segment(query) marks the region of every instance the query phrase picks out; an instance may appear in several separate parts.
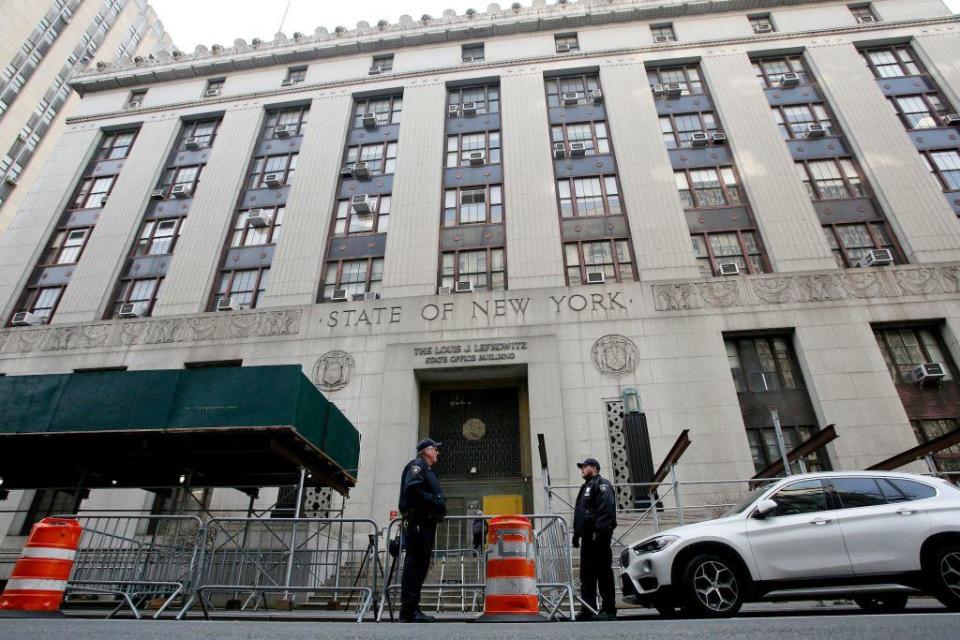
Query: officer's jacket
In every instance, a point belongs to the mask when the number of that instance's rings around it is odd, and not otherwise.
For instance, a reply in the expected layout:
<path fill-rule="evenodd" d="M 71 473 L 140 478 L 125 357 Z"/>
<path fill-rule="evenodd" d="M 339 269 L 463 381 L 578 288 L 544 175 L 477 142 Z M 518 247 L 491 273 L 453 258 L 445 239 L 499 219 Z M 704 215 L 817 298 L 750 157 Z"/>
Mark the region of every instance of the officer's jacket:
<path fill-rule="evenodd" d="M 440 487 L 437 476 L 424 459 L 418 456 L 407 464 L 404 468 L 401 479 L 401 489 L 399 501 L 399 510 L 406 519 L 414 521 L 441 521 L 446 514 L 445 497 Z"/>
<path fill-rule="evenodd" d="M 616 528 L 616 502 L 614 488 L 610 482 L 598 474 L 586 480 L 579 491 L 575 505 L 574 528 L 574 535 L 581 537 L 586 537 L 595 532 L 606 534 L 610 533 Z"/>

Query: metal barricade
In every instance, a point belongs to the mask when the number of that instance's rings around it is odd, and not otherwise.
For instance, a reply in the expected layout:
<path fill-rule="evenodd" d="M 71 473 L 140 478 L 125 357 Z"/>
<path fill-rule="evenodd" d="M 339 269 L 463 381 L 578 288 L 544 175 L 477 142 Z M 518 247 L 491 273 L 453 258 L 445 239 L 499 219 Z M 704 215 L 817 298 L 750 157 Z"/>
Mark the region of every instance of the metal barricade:
<path fill-rule="evenodd" d="M 276 605 L 292 610 L 296 602 L 295 594 L 305 594 L 310 598 L 320 598 L 320 594 L 329 594 L 331 599 L 311 604 L 340 610 L 340 596 L 348 596 L 342 610 L 350 611 L 356 594 L 356 621 L 361 622 L 378 595 L 378 581 L 382 571 L 379 556 L 379 531 L 375 522 L 369 519 L 323 518 L 214 518 L 207 522 L 205 537 L 200 550 L 200 565 L 194 589 L 176 618 L 181 619 L 199 602 L 207 620 L 215 606 L 213 594 L 226 594 L 229 599 L 224 606 L 235 611 L 255 611 L 261 606 L 269 608 L 268 594 L 282 594 Z"/>
<path fill-rule="evenodd" d="M 438 525 L 431 567 L 422 590 L 421 608 L 442 611 L 445 605 L 463 613 L 480 611 L 485 587 L 486 541 L 484 535 L 479 548 L 473 545 L 473 522 L 479 518 L 488 521 L 493 516 L 448 516 Z M 563 516 L 548 514 L 525 515 L 533 523 L 536 545 L 537 587 L 541 606 L 551 619 L 559 619 L 566 613 L 573 619 L 575 596 L 572 579 L 573 572 L 568 525 Z M 394 595 L 399 590 L 405 551 L 401 549 L 397 557 L 389 556 L 385 563 L 380 601 L 376 619 L 381 620 L 386 608 L 393 619 Z M 401 526 L 401 518 L 390 522 L 385 533 L 388 541 L 396 538 Z"/>
<path fill-rule="evenodd" d="M 198 561 L 198 545 L 203 528 L 200 518 L 195 516 L 160 516 L 101 514 L 93 513 L 65 517 L 77 519 L 83 530 L 74 562 L 74 567 L 66 588 L 66 597 L 82 594 L 95 595 L 114 595 L 122 600 L 106 617 L 111 617 L 126 606 L 138 620 L 142 617 L 140 609 L 155 598 L 161 600 L 153 618 L 159 618 L 175 599 L 190 592 Z"/>

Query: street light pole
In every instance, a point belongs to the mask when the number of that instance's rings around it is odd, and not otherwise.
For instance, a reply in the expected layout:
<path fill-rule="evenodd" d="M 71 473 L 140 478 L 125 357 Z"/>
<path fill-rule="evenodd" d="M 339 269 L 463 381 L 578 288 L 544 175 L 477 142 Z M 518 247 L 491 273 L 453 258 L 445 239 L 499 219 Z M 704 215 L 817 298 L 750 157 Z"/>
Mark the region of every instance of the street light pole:
<path fill-rule="evenodd" d="M 784 477 L 789 476 L 792 472 L 784 442 L 782 430 L 779 418 L 778 410 L 775 408 L 770 408 L 770 413 L 774 428 L 776 440 L 780 455 L 784 468 Z"/>

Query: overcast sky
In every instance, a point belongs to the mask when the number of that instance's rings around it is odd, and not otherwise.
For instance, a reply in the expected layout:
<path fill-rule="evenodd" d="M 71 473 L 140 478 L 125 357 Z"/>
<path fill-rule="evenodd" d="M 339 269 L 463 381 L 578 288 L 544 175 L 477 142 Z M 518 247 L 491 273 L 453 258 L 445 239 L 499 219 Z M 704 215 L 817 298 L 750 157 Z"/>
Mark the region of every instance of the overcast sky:
<path fill-rule="evenodd" d="M 197 44 L 231 46 L 235 39 L 242 38 L 249 42 L 256 37 L 269 42 L 280 27 L 288 0 L 150 0 L 176 45 L 187 53 L 192 52 Z M 352 30 L 358 21 L 364 20 L 373 25 L 382 18 L 396 23 L 400 15 L 405 13 L 417 20 L 425 13 L 439 17 L 445 9 L 454 9 L 460 14 L 470 7 L 483 12 L 491 0 L 336 0 L 292 0 L 282 30 L 289 36 L 297 30 L 310 35 L 320 25 L 331 31 L 340 24 Z M 960 0 L 945 0 L 954 12 L 960 11 Z M 508 7 L 513 0 L 499 0 L 501 7 Z M 528 7 L 532 0 L 521 0 Z"/>

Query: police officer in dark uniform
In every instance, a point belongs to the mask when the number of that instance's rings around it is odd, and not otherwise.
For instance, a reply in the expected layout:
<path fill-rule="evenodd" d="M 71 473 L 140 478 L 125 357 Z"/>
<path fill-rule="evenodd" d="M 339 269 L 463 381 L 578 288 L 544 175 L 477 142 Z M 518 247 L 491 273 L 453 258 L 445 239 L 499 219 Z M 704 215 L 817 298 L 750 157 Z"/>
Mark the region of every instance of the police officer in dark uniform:
<path fill-rule="evenodd" d="M 599 620 L 610 620 L 616 618 L 616 608 L 611 546 L 613 532 L 616 526 L 616 503 L 613 485 L 599 475 L 600 465 L 595 458 L 587 458 L 578 464 L 584 482 L 578 493 L 575 506 L 573 546 L 581 548 L 580 557 L 581 599 L 596 610 L 598 582 L 602 603 L 599 616 L 584 607 L 576 617 L 576 621 Z"/>
<path fill-rule="evenodd" d="M 404 539 L 406 553 L 403 565 L 401 584 L 401 606 L 399 616 L 401 622 L 432 622 L 433 618 L 422 613 L 419 608 L 421 589 L 429 569 L 437 524 L 443 520 L 446 514 L 445 498 L 433 468 L 438 458 L 440 444 L 427 437 L 417 444 L 417 456 L 405 466 L 402 474 L 399 510 L 403 517 Z"/>

